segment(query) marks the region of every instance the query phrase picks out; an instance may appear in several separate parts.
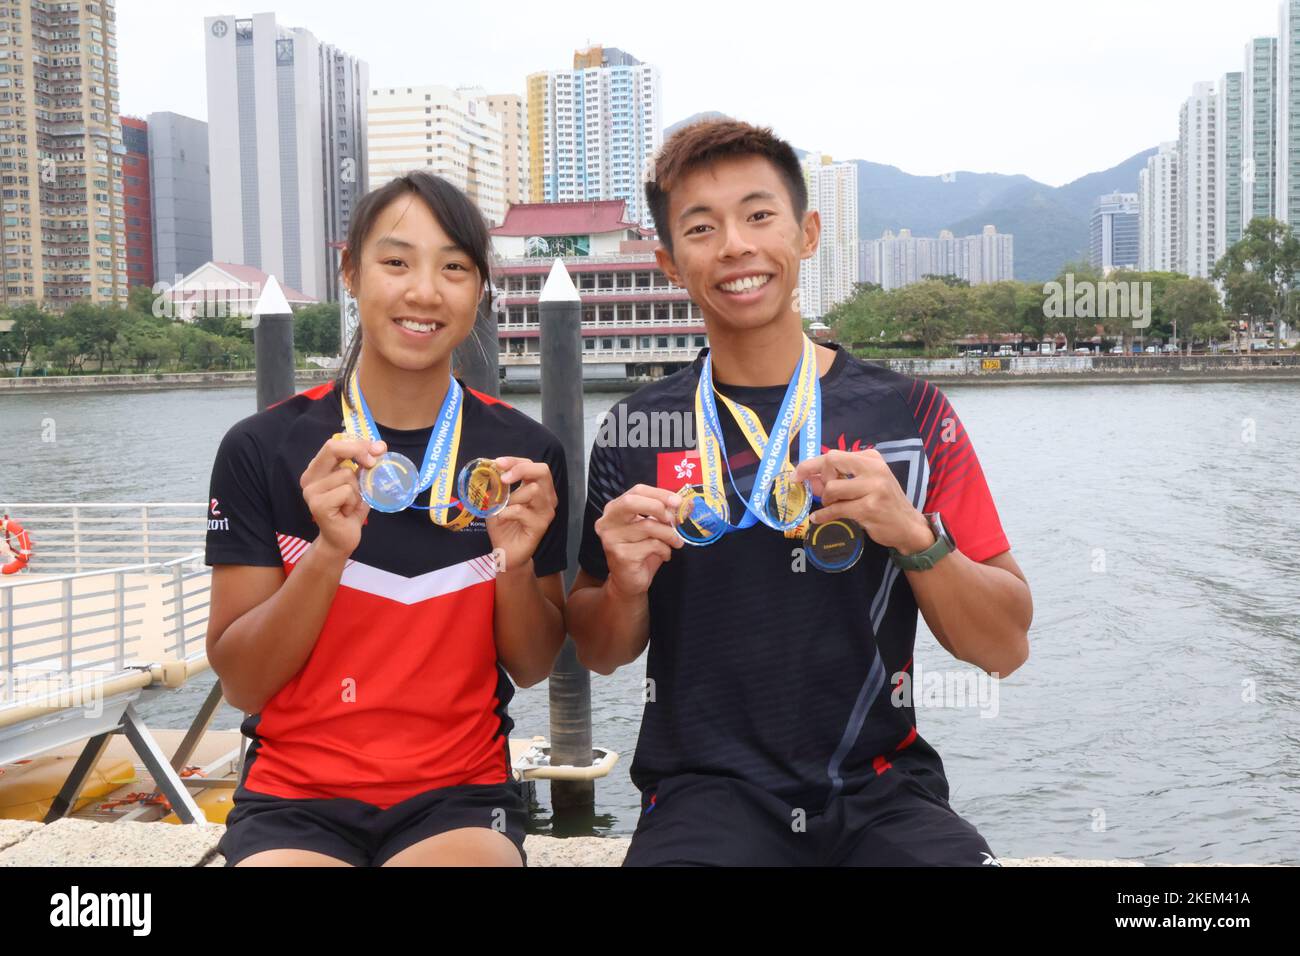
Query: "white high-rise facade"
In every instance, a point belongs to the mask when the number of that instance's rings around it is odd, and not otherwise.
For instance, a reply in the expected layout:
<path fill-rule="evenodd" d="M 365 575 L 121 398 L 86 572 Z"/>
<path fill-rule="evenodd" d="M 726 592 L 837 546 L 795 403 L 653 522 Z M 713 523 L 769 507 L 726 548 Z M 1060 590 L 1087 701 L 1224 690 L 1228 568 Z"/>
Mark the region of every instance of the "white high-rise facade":
<path fill-rule="evenodd" d="M 1232 72 L 1223 75 L 1220 81 L 1215 113 L 1215 193 L 1218 206 L 1215 221 L 1215 261 L 1222 257 L 1227 248 L 1240 240 L 1245 223 L 1243 216 L 1246 206 L 1241 173 L 1244 155 L 1243 122 L 1243 73 Z"/>
<path fill-rule="evenodd" d="M 1274 203 L 1276 140 L 1277 40 L 1272 37 L 1253 38 L 1246 46 L 1242 86 L 1242 210 L 1243 230 L 1252 218 L 1273 217 Z"/>
<path fill-rule="evenodd" d="M 502 120 L 489 109 L 481 90 L 458 90 L 438 85 L 378 88 L 370 91 L 367 132 L 369 164 L 369 188 L 374 189 L 396 176 L 421 169 L 451 181 L 473 200 L 491 227 L 503 223 L 506 208 L 504 154 Z"/>
<path fill-rule="evenodd" d="M 914 237 L 906 227 L 896 235 L 890 230 L 885 231 L 882 238 L 861 243 L 861 260 L 868 265 L 866 270 L 884 290 L 897 289 L 917 282 L 928 276 L 962 278 L 973 285 L 1012 280 L 1014 276 L 1013 235 L 997 232 L 994 225 L 986 225 L 980 235 L 956 237 L 948 230 L 941 230 L 938 237 Z"/>
<path fill-rule="evenodd" d="M 1276 82 L 1276 99 L 1274 217 L 1295 229 L 1300 228 L 1300 84 L 1292 75 L 1294 70 L 1300 75 L 1300 49 L 1295 48 L 1300 41 L 1300 0 L 1283 0 L 1279 9 L 1279 33 L 1277 43 Z"/>
<path fill-rule="evenodd" d="M 809 155 L 802 164 L 808 196 L 808 208 L 819 213 L 821 228 L 818 250 L 812 257 L 802 262 L 800 273 L 800 308 L 806 317 L 821 317 L 840 302 L 850 297 L 858 280 L 858 251 L 857 166 L 852 162 L 834 163 L 829 156 Z"/>
<path fill-rule="evenodd" d="M 1157 154 L 1148 158 L 1146 167 L 1139 171 L 1139 210 L 1140 238 L 1138 268 L 1144 271 L 1176 271 L 1179 267 L 1178 243 L 1179 235 L 1177 214 L 1178 200 L 1178 142 L 1160 143 Z"/>
<path fill-rule="evenodd" d="M 338 298 L 338 244 L 345 240 L 353 208 L 367 186 L 366 122 L 368 67 L 364 62 L 320 40 L 304 29 L 279 26 L 272 12 L 245 18 L 218 16 L 205 18 L 206 64 L 213 250 L 214 260 L 253 266 L 320 300 Z"/>
<path fill-rule="evenodd" d="M 645 172 L 663 141 L 661 77 L 658 68 L 617 49 L 599 46 L 575 53 L 573 70 L 531 74 L 527 79 L 527 120 L 530 202 L 561 202 L 622 199 L 625 203 L 628 217 L 648 228 L 654 225 L 644 197 Z"/>
<path fill-rule="evenodd" d="M 1218 99 L 1212 82 L 1199 82 L 1193 85 L 1193 92 L 1180 109 L 1179 138 L 1179 195 L 1178 210 L 1180 271 L 1195 277 L 1208 277 L 1215 263 L 1218 238 L 1218 208 L 1216 158 L 1216 116 Z"/>

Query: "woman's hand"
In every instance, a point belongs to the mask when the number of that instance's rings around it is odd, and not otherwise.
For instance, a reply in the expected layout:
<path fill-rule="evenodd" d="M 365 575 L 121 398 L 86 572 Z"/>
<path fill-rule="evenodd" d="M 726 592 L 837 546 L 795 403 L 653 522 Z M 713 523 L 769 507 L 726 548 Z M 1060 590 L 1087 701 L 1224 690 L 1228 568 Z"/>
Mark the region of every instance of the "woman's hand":
<path fill-rule="evenodd" d="M 507 506 L 498 513 L 487 518 L 486 525 L 493 548 L 501 551 L 502 557 L 498 562 L 498 570 L 504 572 L 530 560 L 556 513 L 558 501 L 549 466 L 525 458 L 501 457 L 493 461 L 502 471 L 502 480 L 507 486 L 521 481 L 521 487 L 511 491 Z"/>
<path fill-rule="evenodd" d="M 383 441 L 369 442 L 363 439 L 335 436 L 326 442 L 308 465 L 300 479 L 304 499 L 319 530 L 315 545 L 349 557 L 359 544 L 361 529 L 371 508 L 361 496 L 356 468 L 371 468 L 387 448 Z"/>

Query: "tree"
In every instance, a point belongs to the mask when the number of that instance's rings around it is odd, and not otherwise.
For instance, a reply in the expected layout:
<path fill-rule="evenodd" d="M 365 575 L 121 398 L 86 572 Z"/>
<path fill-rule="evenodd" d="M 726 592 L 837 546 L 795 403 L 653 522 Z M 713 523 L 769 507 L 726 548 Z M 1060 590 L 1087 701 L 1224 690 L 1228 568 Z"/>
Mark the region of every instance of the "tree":
<path fill-rule="evenodd" d="M 9 314 L 13 324 L 10 334 L 10 347 L 18 359 L 17 375 L 22 375 L 28 359 L 32 356 L 33 350 L 39 347 L 48 347 L 52 341 L 52 329 L 55 317 L 34 303 L 26 303 L 16 307 Z"/>
<path fill-rule="evenodd" d="M 1072 349 L 1079 338 L 1092 338 L 1099 321 L 1094 307 L 1084 307 L 1084 302 L 1068 301 L 1069 289 L 1084 290 L 1091 283 L 1093 302 L 1095 306 L 1097 285 L 1102 279 L 1101 273 L 1085 261 L 1065 263 L 1055 281 L 1061 292 L 1057 294 L 1048 294 L 1044 301 L 1044 331 L 1051 334 L 1062 334 L 1066 339 L 1067 349 Z"/>
<path fill-rule="evenodd" d="M 1231 330 L 1226 322 L 1221 319 L 1214 321 L 1199 322 L 1193 326 L 1189 339 L 1194 339 L 1204 341 L 1212 348 L 1217 342 L 1227 339 L 1231 334 Z"/>
<path fill-rule="evenodd" d="M 1248 318 L 1253 333 L 1255 316 L 1265 303 L 1273 325 L 1275 346 L 1280 348 L 1281 320 L 1293 314 L 1290 301 L 1290 291 L 1300 264 L 1300 243 L 1289 225 L 1268 217 L 1258 217 L 1250 221 L 1241 239 L 1232 246 L 1216 264 L 1212 273 L 1213 278 L 1222 283 L 1230 296 L 1237 295 L 1238 299 L 1229 299 L 1228 307 L 1231 312 Z M 1264 282 L 1229 281 L 1231 276 L 1254 272 Z M 1262 299 L 1264 288 L 1268 290 L 1266 304 Z"/>
<path fill-rule="evenodd" d="M 340 354 L 339 330 L 340 318 L 338 305 L 334 303 L 318 303 L 300 308 L 294 314 L 294 339 L 296 348 L 309 355 L 335 356 Z"/>
<path fill-rule="evenodd" d="M 1196 326 L 1224 326 L 1222 309 L 1217 291 L 1211 282 L 1202 278 L 1183 278 L 1168 284 L 1163 299 L 1166 312 L 1188 332 L 1189 341 L 1195 335 Z"/>
<path fill-rule="evenodd" d="M 67 325 L 65 333 L 73 338 L 79 350 L 79 356 L 98 355 L 100 370 L 104 372 L 123 323 L 124 313 L 118 306 L 109 303 L 99 304 L 85 300 L 72 304 L 64 315 Z"/>
<path fill-rule="evenodd" d="M 48 357 L 57 365 L 63 366 L 65 370 L 64 374 L 71 375 L 80 362 L 82 355 L 79 345 L 74 337 L 66 335 L 57 338 L 48 346 Z"/>
<path fill-rule="evenodd" d="M 174 361 L 177 355 L 176 342 L 169 332 L 170 322 L 165 319 L 157 319 L 150 315 L 128 315 L 121 334 L 122 344 L 120 351 L 131 362 L 134 369 L 141 372 L 160 368 L 164 362 Z"/>
<path fill-rule="evenodd" d="M 849 343 L 897 341 L 899 329 L 890 322 L 890 315 L 885 306 L 888 294 L 872 284 L 859 284 L 852 296 L 835 306 L 824 317 L 823 321 L 832 328 L 835 339 Z"/>
<path fill-rule="evenodd" d="M 921 276 L 922 281 L 934 280 L 939 281 L 951 287 L 958 288 L 971 288 L 970 281 L 951 274 L 940 275 L 934 274 L 926 274 Z"/>
<path fill-rule="evenodd" d="M 965 298 L 960 290 L 937 280 L 928 280 L 907 286 L 890 294 L 895 315 L 903 331 L 921 340 L 927 352 L 936 352 L 947 347 L 960 325 L 961 307 Z"/>

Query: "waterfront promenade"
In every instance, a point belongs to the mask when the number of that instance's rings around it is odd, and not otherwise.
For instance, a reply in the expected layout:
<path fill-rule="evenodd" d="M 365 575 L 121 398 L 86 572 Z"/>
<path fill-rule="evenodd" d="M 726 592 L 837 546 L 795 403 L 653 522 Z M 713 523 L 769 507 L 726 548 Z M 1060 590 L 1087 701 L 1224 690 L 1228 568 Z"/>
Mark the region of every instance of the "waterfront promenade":
<path fill-rule="evenodd" d="M 1078 355 L 939 358 L 867 359 L 903 374 L 939 383 L 981 385 L 1042 383 L 1051 384 L 1086 383 L 1219 382 L 1300 380 L 1300 352 L 1244 354 L 1150 355 Z M 0 377 L 0 394 L 30 394 L 49 391 L 73 392 L 144 391 L 191 388 L 249 387 L 256 384 L 255 371 L 227 371 L 106 375 Z M 592 379 L 584 382 L 585 391 L 630 392 L 651 379 L 645 378 Z M 296 387 L 303 388 L 332 379 L 333 370 L 318 368 L 296 371 Z M 527 394 L 540 392 L 538 381 L 502 382 L 503 394 Z"/>

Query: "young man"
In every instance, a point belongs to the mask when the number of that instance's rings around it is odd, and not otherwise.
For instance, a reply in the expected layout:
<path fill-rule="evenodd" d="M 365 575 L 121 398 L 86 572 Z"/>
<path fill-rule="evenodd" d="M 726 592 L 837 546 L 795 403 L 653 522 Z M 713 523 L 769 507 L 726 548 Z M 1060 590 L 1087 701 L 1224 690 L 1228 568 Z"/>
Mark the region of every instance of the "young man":
<path fill-rule="evenodd" d="M 799 431 L 787 466 L 819 496 L 810 527 L 859 525 L 862 557 L 841 574 L 814 568 L 797 529 L 788 536 L 760 520 L 703 546 L 685 545 L 677 530 L 683 485 L 702 486 L 701 427 L 677 447 L 616 447 L 598 438 L 592 454 L 579 572 L 568 602 L 568 625 L 584 665 L 605 675 L 633 661 L 649 646 L 647 700 L 631 775 L 642 793 L 642 812 L 626 864 L 983 865 L 997 862 L 979 833 L 950 808 L 942 761 L 916 730 L 910 694 L 893 692 L 910 674 L 918 606 L 940 643 L 955 657 L 1002 677 L 1026 661 L 1032 606 L 1029 589 L 1010 551 L 975 453 L 954 411 L 936 387 L 857 360 L 838 347 L 807 346 L 797 302 L 800 263 L 818 248 L 820 220 L 808 210 L 802 171 L 791 147 L 765 130 L 731 120 L 692 125 L 673 136 L 660 153 L 647 193 L 660 236 L 659 264 L 671 281 L 687 289 L 705 317 L 717 414 L 704 418 L 721 428 L 730 525 L 739 525 L 762 461 L 752 425 L 743 434 L 736 419 L 747 407 L 770 432 L 803 356 L 816 357 L 822 440 L 815 449 Z M 658 421 L 697 420 L 697 397 L 706 351 L 690 367 L 634 393 L 625 412 L 676 413 Z"/>

